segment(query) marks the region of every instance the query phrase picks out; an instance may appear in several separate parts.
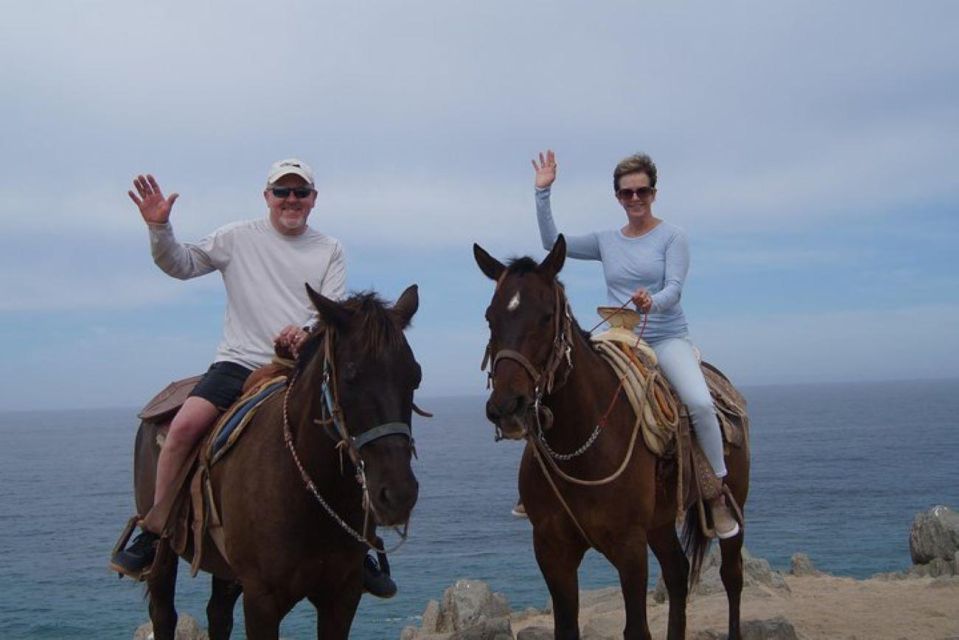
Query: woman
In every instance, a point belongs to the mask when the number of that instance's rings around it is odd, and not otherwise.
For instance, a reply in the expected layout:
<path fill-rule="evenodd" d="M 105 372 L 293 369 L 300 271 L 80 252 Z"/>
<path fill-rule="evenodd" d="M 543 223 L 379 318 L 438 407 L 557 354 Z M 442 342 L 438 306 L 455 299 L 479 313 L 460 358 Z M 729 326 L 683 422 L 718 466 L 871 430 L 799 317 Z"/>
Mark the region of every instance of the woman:
<path fill-rule="evenodd" d="M 594 232 L 580 236 L 566 236 L 567 255 L 573 258 L 600 261 L 603 266 L 609 304 L 617 307 L 630 299 L 640 313 L 648 314 L 642 336 L 656 352 L 660 368 L 688 409 L 698 441 L 716 476 L 721 479 L 726 475 L 721 432 L 713 403 L 692 344 L 689 340 L 686 319 L 679 302 L 689 265 L 688 243 L 683 230 L 654 216 L 652 206 L 656 197 L 657 169 L 648 155 L 637 154 L 620 161 L 613 173 L 614 193 L 628 220 L 622 228 Z M 534 159 L 537 219 L 544 248 L 550 250 L 558 237 L 550 206 L 550 189 L 556 177 L 557 166 L 554 152 L 539 153 L 539 163 Z M 739 528 L 721 494 L 709 502 L 715 529 L 719 538 L 729 538 L 738 534 Z"/>

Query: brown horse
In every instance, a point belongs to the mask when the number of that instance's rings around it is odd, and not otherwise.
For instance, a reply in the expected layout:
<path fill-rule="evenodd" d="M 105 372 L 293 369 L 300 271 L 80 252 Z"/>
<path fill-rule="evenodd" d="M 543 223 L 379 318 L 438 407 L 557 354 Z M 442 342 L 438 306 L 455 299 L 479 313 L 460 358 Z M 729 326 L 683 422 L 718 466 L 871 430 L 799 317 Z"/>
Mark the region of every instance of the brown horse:
<path fill-rule="evenodd" d="M 418 484 L 411 470 L 412 438 L 409 431 L 414 393 L 422 374 L 403 333 L 419 305 L 415 284 L 390 309 L 372 293 L 358 294 L 339 304 L 307 289 L 320 317 L 319 327 L 304 345 L 286 391 L 275 394 L 262 405 L 232 449 L 210 469 L 212 489 L 222 525 L 226 558 L 206 537 L 201 568 L 213 574 L 213 591 L 207 610 L 211 640 L 228 638 L 233 627 L 233 607 L 242 590 L 247 638 L 253 640 L 278 638 L 280 620 L 304 597 L 316 607 L 318 615 L 317 636 L 326 639 L 346 639 L 362 593 L 362 562 L 368 547 L 363 537 L 366 501 L 377 524 L 393 526 L 407 522 L 418 496 Z M 178 560 L 164 538 L 148 579 L 150 615 L 157 640 L 173 639 L 177 616 L 173 603 Z M 155 427 L 143 424 L 138 434 L 135 455 L 135 490 L 140 514 L 151 508 L 157 450 Z M 312 478 L 316 496 L 306 485 L 305 476 Z M 192 544 L 183 555 L 192 558 Z"/>
<path fill-rule="evenodd" d="M 498 283 L 486 316 L 490 329 L 491 380 L 493 389 L 487 404 L 487 415 L 502 437 L 528 440 L 519 471 L 519 493 L 533 527 L 534 553 L 553 600 L 554 632 L 556 639 L 578 639 L 578 566 L 590 546 L 604 555 L 617 569 L 625 602 L 625 638 L 650 639 L 646 603 L 649 544 L 660 563 L 669 598 L 668 639 L 677 640 L 685 637 L 685 607 L 689 586 L 694 583 L 709 541 L 700 531 L 692 511 L 686 513 L 686 555 L 676 533 L 676 465 L 656 458 L 640 439 L 633 450 L 629 444 L 636 417 L 620 390 L 620 381 L 573 319 L 562 286 L 556 278 L 565 261 L 566 243 L 562 235 L 541 264 L 529 258 L 514 259 L 507 267 L 474 244 L 474 255 L 482 273 Z M 729 639 L 739 639 L 739 614 L 742 583 L 741 536 L 721 541 L 722 556 L 721 576 L 729 601 Z M 733 449 L 726 461 L 729 472 L 727 482 L 740 506 L 746 500 L 749 464 L 746 449 Z M 578 479 L 600 481 L 609 478 L 626 460 L 622 474 L 608 482 L 589 486 L 568 482 L 546 466 L 548 455 L 563 473 Z"/>

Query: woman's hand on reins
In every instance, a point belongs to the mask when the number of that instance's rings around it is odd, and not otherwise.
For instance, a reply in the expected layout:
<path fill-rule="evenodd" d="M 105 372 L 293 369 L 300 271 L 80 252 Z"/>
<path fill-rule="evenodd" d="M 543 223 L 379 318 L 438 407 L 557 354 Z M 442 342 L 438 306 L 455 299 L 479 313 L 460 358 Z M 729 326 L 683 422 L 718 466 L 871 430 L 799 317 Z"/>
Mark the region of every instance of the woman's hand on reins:
<path fill-rule="evenodd" d="M 639 311 L 643 313 L 648 313 L 652 306 L 652 300 L 651 296 L 645 288 L 639 288 L 632 294 L 631 298 L 637 309 Z"/>
<path fill-rule="evenodd" d="M 535 172 L 535 184 L 536 188 L 547 188 L 555 181 L 556 177 L 557 165 L 554 152 L 548 149 L 545 153 L 539 152 L 539 162 L 537 165 L 537 160 L 533 158 L 532 162 Z"/>

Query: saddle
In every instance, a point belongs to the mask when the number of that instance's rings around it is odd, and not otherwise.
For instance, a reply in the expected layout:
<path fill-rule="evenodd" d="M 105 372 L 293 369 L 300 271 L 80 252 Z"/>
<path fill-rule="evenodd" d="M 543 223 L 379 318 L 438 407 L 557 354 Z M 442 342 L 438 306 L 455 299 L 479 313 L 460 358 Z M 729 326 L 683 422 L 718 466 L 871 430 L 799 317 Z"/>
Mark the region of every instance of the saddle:
<path fill-rule="evenodd" d="M 288 367 L 282 362 L 275 362 L 254 371 L 249 377 L 240 398 L 224 413 L 220 416 L 208 435 L 198 443 L 176 478 L 169 503 L 160 506 L 165 512 L 161 518 L 164 523 L 163 536 L 169 538 L 172 549 L 178 554 L 184 554 L 192 538 L 193 544 L 193 557 L 191 569 L 194 576 L 199 570 L 206 534 L 210 535 L 222 556 L 226 558 L 220 527 L 220 521 L 209 483 L 209 471 L 213 464 L 222 459 L 239 439 L 262 403 L 286 386 Z M 138 414 L 142 421 L 157 425 L 157 444 L 162 447 L 171 420 L 202 376 L 194 376 L 171 383 L 154 397 Z"/>
<path fill-rule="evenodd" d="M 621 380 L 627 397 L 641 424 L 641 430 L 647 447 L 666 465 L 677 464 L 677 504 L 680 519 L 689 505 L 698 504 L 702 528 L 708 532 L 702 500 L 712 499 L 725 490 L 722 483 L 716 478 L 695 437 L 688 413 L 669 383 L 659 371 L 655 353 L 649 345 L 639 340 L 633 328 L 640 318 L 634 311 L 602 307 L 598 311 L 611 325 L 610 329 L 592 338 L 593 345 Z M 725 452 L 731 447 L 748 447 L 749 424 L 745 398 L 719 369 L 710 363 L 700 360 L 700 365 L 715 406 L 723 437 Z M 742 522 L 738 506 L 733 499 L 732 504 Z M 732 498 L 727 491 L 727 501 Z"/>

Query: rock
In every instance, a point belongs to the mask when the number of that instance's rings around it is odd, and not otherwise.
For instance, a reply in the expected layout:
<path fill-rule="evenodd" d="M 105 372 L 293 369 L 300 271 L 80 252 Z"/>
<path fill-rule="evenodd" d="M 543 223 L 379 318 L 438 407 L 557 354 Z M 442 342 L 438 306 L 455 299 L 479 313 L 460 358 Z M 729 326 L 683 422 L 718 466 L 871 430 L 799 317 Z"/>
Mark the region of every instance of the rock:
<path fill-rule="evenodd" d="M 953 562 L 947 561 L 941 558 L 934 558 L 930 563 L 915 565 L 909 569 L 910 575 L 918 577 L 929 577 L 952 576 L 956 574 Z"/>
<path fill-rule="evenodd" d="M 551 628 L 539 626 L 533 626 L 522 629 L 517 633 L 516 640 L 553 640 L 554 638 L 553 630 Z"/>
<path fill-rule="evenodd" d="M 477 624 L 466 629 L 452 633 L 448 636 L 450 640 L 514 640 L 509 618 L 507 617 L 481 619 Z"/>
<path fill-rule="evenodd" d="M 820 576 L 824 573 L 816 569 L 808 556 L 802 553 L 795 553 L 791 558 L 791 565 L 790 574 L 794 576 Z"/>
<path fill-rule="evenodd" d="M 752 557 L 745 548 L 742 551 L 744 566 L 744 587 L 757 586 L 762 586 L 781 591 L 789 592 L 789 588 L 780 572 L 772 570 L 767 560 L 759 558 Z M 718 575 L 719 565 L 719 552 L 715 553 L 716 563 L 716 572 Z"/>
<path fill-rule="evenodd" d="M 913 563 L 918 565 L 930 563 L 933 559 L 938 558 L 954 563 L 957 551 L 959 551 L 959 514 L 946 506 L 938 505 L 915 517 L 910 533 L 910 551 Z"/>
<path fill-rule="evenodd" d="M 754 557 L 743 547 L 742 552 L 743 563 L 744 589 L 753 588 L 758 594 L 767 595 L 773 592 L 781 592 L 787 595 L 790 590 L 781 573 L 771 569 L 769 563 L 764 559 Z M 708 595 L 725 591 L 720 575 L 721 555 L 718 547 L 714 547 L 704 559 L 699 580 L 691 595 Z M 653 601 L 661 603 L 666 601 L 668 595 L 662 577 L 660 577 L 652 594 Z"/>
<path fill-rule="evenodd" d="M 741 634 L 742 640 L 800 640 L 793 625 L 785 618 L 778 616 L 773 618 L 764 620 L 754 620 L 744 621 L 741 625 Z M 723 640 L 727 637 L 725 629 L 721 632 L 712 630 L 698 632 L 690 640 Z"/>
<path fill-rule="evenodd" d="M 509 618 L 510 613 L 508 601 L 502 594 L 492 592 L 486 582 L 463 579 L 455 583 L 444 592 L 441 604 L 431 599 L 424 612 L 420 629 L 411 626 L 404 628 L 400 640 L 512 640 L 513 636 Z"/>
<path fill-rule="evenodd" d="M 208 635 L 200 626 L 196 619 L 191 616 L 185 614 L 181 614 L 178 619 L 175 635 L 175 640 L 208 640 Z M 134 635 L 134 640 L 153 640 L 152 623 L 148 622 L 138 627 Z"/>
<path fill-rule="evenodd" d="M 492 592 L 488 584 L 480 581 L 460 579 L 445 591 L 437 620 L 436 630 L 440 632 L 460 631 L 475 626 L 485 618 L 508 618 L 510 611 L 507 599 L 501 594 Z"/>
<path fill-rule="evenodd" d="M 430 600 L 422 616 L 422 620 L 420 629 L 424 632 L 430 633 L 434 633 L 438 631 L 439 618 L 440 614 L 439 603 L 435 600 Z"/>

